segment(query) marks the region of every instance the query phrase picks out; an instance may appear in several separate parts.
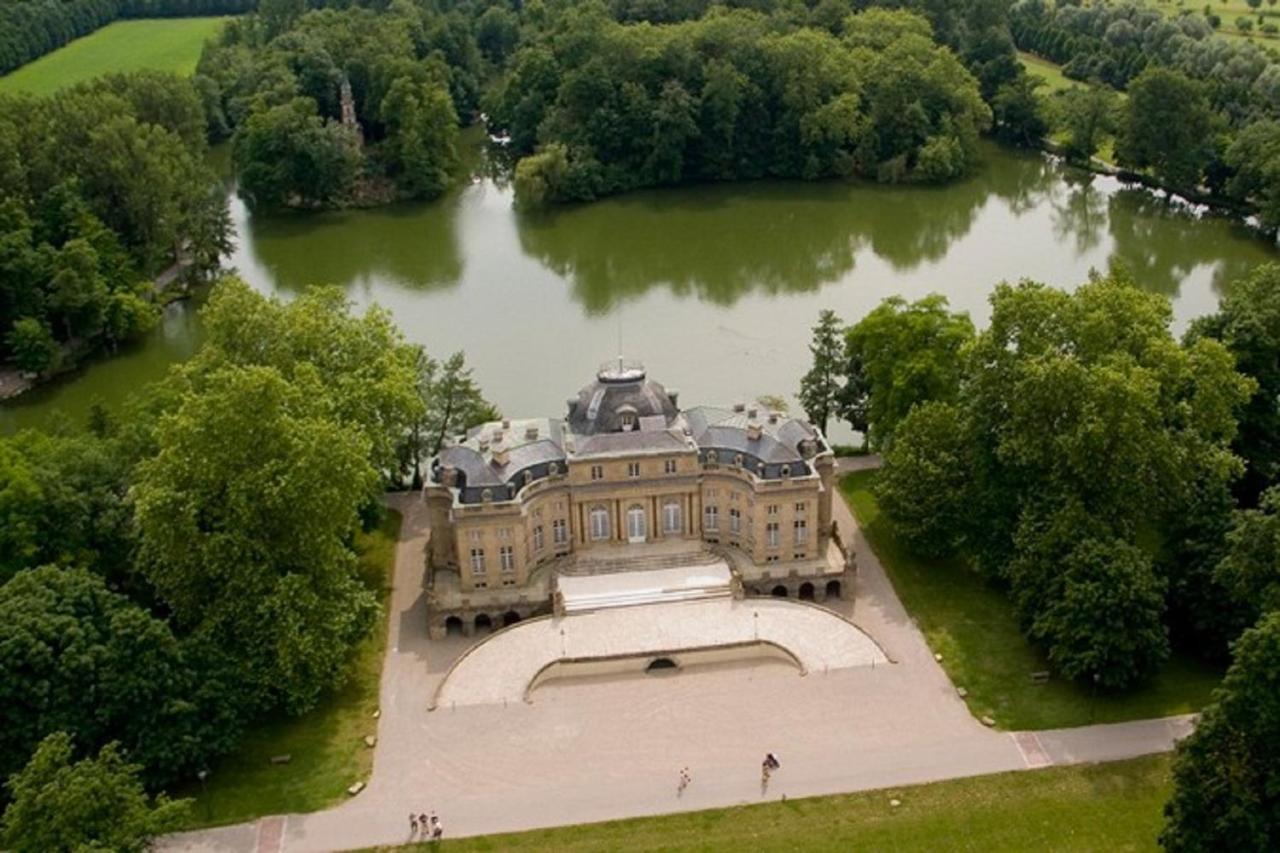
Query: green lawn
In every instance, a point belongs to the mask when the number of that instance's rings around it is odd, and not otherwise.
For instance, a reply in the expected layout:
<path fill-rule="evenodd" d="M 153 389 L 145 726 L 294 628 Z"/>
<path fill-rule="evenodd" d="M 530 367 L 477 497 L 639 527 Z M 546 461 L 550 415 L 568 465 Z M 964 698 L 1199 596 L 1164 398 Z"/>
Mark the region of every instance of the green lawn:
<path fill-rule="evenodd" d="M 1029 74 L 1044 81 L 1046 85 L 1041 91 L 1051 94 L 1055 92 L 1077 87 L 1084 84 L 1065 77 L 1059 65 L 1027 52 L 1020 51 L 1018 54 L 1019 60 Z"/>
<path fill-rule="evenodd" d="M 439 845 L 451 851 L 609 851 L 613 853 L 647 850 L 681 851 L 866 850 L 931 853 L 935 851 L 1154 851 L 1162 822 L 1162 807 L 1170 792 L 1169 756 L 1157 756 L 1113 763 L 1010 773 L 904 788 L 798 800 L 449 841 Z M 433 849 L 421 844 L 392 849 Z M 895 798 L 901 801 L 897 809 L 889 804 Z"/>
<path fill-rule="evenodd" d="M 227 824 L 253 819 L 262 815 L 312 811 L 326 807 L 345 797 L 345 789 L 357 780 L 368 779 L 374 752 L 363 744 L 364 737 L 375 733 L 380 681 L 387 631 L 381 623 L 360 646 L 354 659 L 352 677 L 346 686 L 305 716 L 269 721 L 251 730 L 235 752 L 213 765 L 205 791 L 198 786 L 178 793 L 196 798 L 192 814 L 195 826 Z M 380 528 L 357 538 L 362 578 L 369 587 L 378 590 L 385 613 L 402 516 L 389 509 Z M 290 764 L 270 765 L 269 757 L 290 754 Z"/>
<path fill-rule="evenodd" d="M 916 619 L 932 650 L 943 655 L 942 665 L 955 685 L 967 689 L 967 703 L 974 716 L 989 715 L 1004 729 L 1044 729 L 1156 717 L 1196 711 L 1205 705 L 1223 672 L 1191 659 L 1174 656 L 1154 679 L 1135 689 L 1119 694 L 1095 694 L 1087 687 L 1055 679 L 1041 685 L 1031 683 L 1031 673 L 1049 670 L 1046 660 L 1021 636 L 1010 602 L 1003 592 L 987 584 L 959 560 L 925 560 L 910 553 L 895 537 L 888 519 L 881 515 L 871 488 L 878 472 L 866 471 L 846 475 L 839 485 L 907 610 Z"/>
<path fill-rule="evenodd" d="M 46 95 L 68 86 L 111 72 L 154 69 L 188 75 L 194 70 L 204 43 L 220 29 L 227 18 L 177 18 L 120 21 L 112 23 L 0 78 L 0 93 L 25 93 Z"/>

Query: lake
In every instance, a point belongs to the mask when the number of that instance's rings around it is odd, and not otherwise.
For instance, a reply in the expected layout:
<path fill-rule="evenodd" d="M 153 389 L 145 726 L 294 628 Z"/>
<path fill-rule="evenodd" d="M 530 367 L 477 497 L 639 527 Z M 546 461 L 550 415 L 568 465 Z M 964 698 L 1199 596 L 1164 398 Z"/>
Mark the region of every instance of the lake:
<path fill-rule="evenodd" d="M 721 403 L 761 394 L 793 395 L 808 364 L 809 330 L 824 307 L 853 322 L 890 294 L 912 299 L 937 291 L 983 326 L 988 316 L 987 296 L 996 282 L 1030 278 L 1071 289 L 1115 260 L 1125 264 L 1143 286 L 1173 299 L 1177 330 L 1214 307 L 1230 281 L 1280 253 L 1236 222 L 1205 216 L 1105 177 L 1091 177 L 1037 154 L 986 145 L 981 171 L 962 182 L 939 188 L 826 183 L 756 182 L 640 192 L 591 204 L 534 214 L 514 210 L 510 185 L 499 175 L 484 175 L 438 202 L 323 214 L 252 215 L 232 197 L 238 247 L 227 263 L 259 290 L 286 298 L 315 283 L 339 284 L 359 307 L 378 302 L 390 310 L 405 335 L 438 357 L 463 348 L 485 393 L 507 414 L 561 415 L 566 397 L 591 378 L 597 363 L 621 353 L 645 361 L 651 376 L 680 391 L 683 404 Z M 62 416 L 81 421 L 95 399 L 112 406 L 195 351 L 201 332 L 196 299 L 168 307 L 162 324 L 145 342 L 0 407 L 0 431 L 45 425 Z"/>

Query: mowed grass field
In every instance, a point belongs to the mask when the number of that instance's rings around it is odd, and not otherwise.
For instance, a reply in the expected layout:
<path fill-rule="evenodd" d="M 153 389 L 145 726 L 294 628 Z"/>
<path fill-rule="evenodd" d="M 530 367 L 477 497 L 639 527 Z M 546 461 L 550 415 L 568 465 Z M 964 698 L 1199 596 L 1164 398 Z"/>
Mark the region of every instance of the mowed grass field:
<path fill-rule="evenodd" d="M 890 520 L 881 513 L 873 490 L 878 471 L 864 471 L 843 476 L 839 487 L 908 612 L 918 623 L 931 649 L 942 655 L 942 665 L 954 684 L 967 690 L 966 702 L 975 717 L 991 716 L 1002 729 L 1049 729 L 1193 713 L 1204 707 L 1224 673 L 1188 656 L 1175 654 L 1152 679 L 1130 690 L 1115 693 L 1097 692 L 1076 683 L 1054 678 L 1043 684 L 1034 684 L 1030 675 L 1050 669 L 1045 658 L 1022 635 L 1009 597 L 976 574 L 961 559 L 927 559 L 916 556 L 896 537 Z"/>
<path fill-rule="evenodd" d="M 897 853 L 967 851 L 1022 853 L 1026 851 L 1155 851 L 1162 822 L 1162 808 L 1171 790 L 1169 756 L 1155 756 L 1114 763 L 1025 771 L 847 795 L 811 798 L 510 834 L 448 840 L 448 814 L 442 814 L 447 836 L 441 845 L 420 844 L 384 850 L 519 851 L 566 853 L 652 851 L 890 851 Z"/>
<path fill-rule="evenodd" d="M 187 75 L 193 72 L 205 41 L 214 36 L 228 19 L 207 17 L 203 18 L 149 19 L 114 22 L 0 78 L 0 93 L 24 93 L 46 95 L 68 86 L 112 72 L 152 69 Z"/>

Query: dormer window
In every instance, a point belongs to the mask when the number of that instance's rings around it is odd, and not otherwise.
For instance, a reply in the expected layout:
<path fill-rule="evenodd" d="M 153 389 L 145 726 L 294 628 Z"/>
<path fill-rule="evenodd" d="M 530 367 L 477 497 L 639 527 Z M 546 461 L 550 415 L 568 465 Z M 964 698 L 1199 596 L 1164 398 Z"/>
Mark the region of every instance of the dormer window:
<path fill-rule="evenodd" d="M 635 429 L 637 421 L 635 412 L 621 412 L 621 426 L 624 431 L 631 431 Z"/>
<path fill-rule="evenodd" d="M 718 453 L 714 450 L 708 450 L 706 457 L 707 462 L 713 464 L 718 461 Z"/>
<path fill-rule="evenodd" d="M 493 498 L 493 493 L 491 488 L 485 488 L 481 494 L 481 498 L 483 502 L 491 502 Z"/>

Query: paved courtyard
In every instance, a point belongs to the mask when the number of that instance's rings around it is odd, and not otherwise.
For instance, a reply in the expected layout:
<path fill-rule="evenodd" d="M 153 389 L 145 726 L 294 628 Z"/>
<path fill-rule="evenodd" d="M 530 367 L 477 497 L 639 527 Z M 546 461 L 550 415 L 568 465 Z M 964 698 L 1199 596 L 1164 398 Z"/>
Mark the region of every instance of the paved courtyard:
<path fill-rule="evenodd" d="M 445 673 L 472 640 L 427 641 L 422 582 L 425 517 L 412 495 L 392 499 L 406 516 L 399 546 L 375 765 L 367 790 L 330 810 L 169 837 L 161 848 L 186 851 L 333 850 L 405 842 L 408 812 L 437 811 L 449 836 L 480 834 L 884 787 L 1064 763 L 1117 759 L 1169 749 L 1191 724 L 1184 718 L 1030 733 L 997 733 L 974 720 L 898 601 L 882 569 L 841 499 L 835 501 L 835 518 L 857 556 L 856 604 L 842 613 L 871 636 L 893 664 L 800 673 L 783 664 L 727 665 L 659 678 L 634 677 L 553 684 L 538 690 L 535 701 L 426 710 Z M 783 765 L 763 792 L 758 764 L 766 751 L 778 753 Z M 677 797 L 677 773 L 688 765 L 694 782 Z"/>

